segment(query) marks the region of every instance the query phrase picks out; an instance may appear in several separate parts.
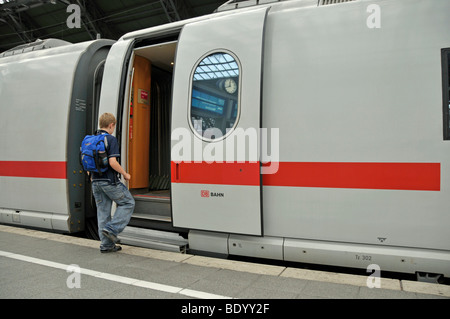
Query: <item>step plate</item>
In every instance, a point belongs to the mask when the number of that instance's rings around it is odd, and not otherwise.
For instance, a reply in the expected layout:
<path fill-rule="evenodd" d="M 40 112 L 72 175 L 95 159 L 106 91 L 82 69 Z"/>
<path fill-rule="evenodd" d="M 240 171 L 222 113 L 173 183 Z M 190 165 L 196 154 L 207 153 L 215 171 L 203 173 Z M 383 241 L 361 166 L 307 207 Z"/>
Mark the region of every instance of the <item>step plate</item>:
<path fill-rule="evenodd" d="M 122 233 L 118 236 L 121 241 L 121 243 L 135 246 L 155 249 L 167 251 L 178 252 L 185 253 L 189 241 L 175 233 L 139 228 L 135 227 L 127 226 Z"/>

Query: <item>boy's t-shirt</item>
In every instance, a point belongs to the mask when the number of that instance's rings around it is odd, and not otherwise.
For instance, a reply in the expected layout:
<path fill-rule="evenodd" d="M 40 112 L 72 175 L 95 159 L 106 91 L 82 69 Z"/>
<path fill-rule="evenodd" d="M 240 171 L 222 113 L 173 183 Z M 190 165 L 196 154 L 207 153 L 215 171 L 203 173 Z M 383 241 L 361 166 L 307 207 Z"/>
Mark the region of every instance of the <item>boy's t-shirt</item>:
<path fill-rule="evenodd" d="M 112 184 L 115 184 L 119 182 L 119 174 L 112 168 L 108 164 L 108 169 L 100 175 L 99 173 L 93 172 L 92 175 L 92 181 L 106 181 Z M 106 151 L 108 155 L 108 158 L 113 157 L 120 158 L 119 146 L 116 138 L 103 130 L 97 131 L 97 135 L 106 133 L 106 136 L 108 144 L 106 148 Z"/>

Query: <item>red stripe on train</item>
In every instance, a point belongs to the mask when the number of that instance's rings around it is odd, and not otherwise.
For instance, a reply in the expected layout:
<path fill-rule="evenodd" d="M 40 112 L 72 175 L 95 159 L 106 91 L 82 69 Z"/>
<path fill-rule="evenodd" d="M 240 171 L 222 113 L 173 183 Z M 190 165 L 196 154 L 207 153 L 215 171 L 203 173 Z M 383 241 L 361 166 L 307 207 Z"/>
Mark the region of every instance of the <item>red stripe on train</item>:
<path fill-rule="evenodd" d="M 372 189 L 440 191 L 441 177 L 441 165 L 437 163 L 336 163 L 314 162 L 282 162 L 271 164 L 279 167 L 275 174 L 266 174 L 262 175 L 264 186 L 308 187 L 316 188 Z M 182 162 L 177 164 L 172 161 L 172 182 L 179 183 L 213 184 L 220 185 L 236 185 L 259 186 L 260 182 L 259 175 L 260 163 L 197 163 Z"/>
<path fill-rule="evenodd" d="M 17 177 L 39 178 L 60 179 L 67 179 L 67 162 L 45 161 L 0 161 L 0 176 Z"/>
<path fill-rule="evenodd" d="M 241 163 L 237 162 L 229 163 L 211 163 L 203 162 L 199 163 L 191 162 L 184 162 L 178 163 L 172 162 L 171 173 L 171 179 L 173 183 L 213 184 L 220 185 L 235 185 L 256 186 L 260 186 L 260 163 L 258 162 L 253 163 L 249 162 Z"/>
<path fill-rule="evenodd" d="M 264 185 L 277 186 L 306 187 L 335 188 L 372 189 L 407 190 L 440 191 L 441 177 L 441 168 L 439 163 L 329 163 L 307 162 L 302 163 L 290 162 L 279 163 L 279 168 L 276 174 L 270 175 L 263 175 Z"/>
<path fill-rule="evenodd" d="M 305 187 L 330 188 L 380 189 L 440 191 L 441 177 L 441 165 L 437 163 L 329 163 L 307 162 L 279 162 L 276 174 L 263 174 L 263 185 L 270 186 Z M 172 183 L 193 183 L 202 184 L 260 186 L 259 172 L 261 163 L 205 163 L 176 163 L 172 162 Z M 67 162 L 19 161 L 0 161 L 0 176 L 67 179 Z"/>

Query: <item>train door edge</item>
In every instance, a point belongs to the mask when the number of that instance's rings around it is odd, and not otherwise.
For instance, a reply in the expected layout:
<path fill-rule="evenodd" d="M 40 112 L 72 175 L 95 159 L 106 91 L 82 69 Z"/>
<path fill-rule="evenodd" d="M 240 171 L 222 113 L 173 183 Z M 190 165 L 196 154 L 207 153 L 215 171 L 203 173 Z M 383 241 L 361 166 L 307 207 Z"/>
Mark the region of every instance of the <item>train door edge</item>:
<path fill-rule="evenodd" d="M 95 203 L 92 202 L 92 195 L 90 181 L 88 177 L 83 170 L 79 156 L 81 139 L 87 134 L 91 134 L 94 129 L 93 122 L 96 121 L 96 113 L 98 111 L 100 92 L 105 62 L 110 49 L 114 42 L 113 40 L 98 40 L 90 45 L 79 61 L 74 76 L 74 83 L 71 100 L 71 106 L 69 110 L 67 145 L 67 165 L 68 201 L 70 216 L 68 228 L 70 232 L 89 231 L 95 229 L 91 237 L 96 239 L 96 212 Z"/>

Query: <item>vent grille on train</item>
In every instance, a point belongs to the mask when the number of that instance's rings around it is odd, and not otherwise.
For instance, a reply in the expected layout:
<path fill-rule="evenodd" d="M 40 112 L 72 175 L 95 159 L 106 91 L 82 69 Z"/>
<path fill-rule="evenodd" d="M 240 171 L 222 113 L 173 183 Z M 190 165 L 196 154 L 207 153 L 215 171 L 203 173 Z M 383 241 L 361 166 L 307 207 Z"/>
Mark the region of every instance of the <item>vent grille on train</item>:
<path fill-rule="evenodd" d="M 320 0 L 319 5 L 327 5 L 343 3 L 348 2 L 355 1 L 357 0 Z"/>
<path fill-rule="evenodd" d="M 16 55 L 28 52 L 35 51 L 52 48 L 71 44 L 71 43 L 63 40 L 50 38 L 45 40 L 38 39 L 33 42 L 20 45 L 10 49 L 1 53 L 0 54 L 0 58 L 9 56 Z"/>

